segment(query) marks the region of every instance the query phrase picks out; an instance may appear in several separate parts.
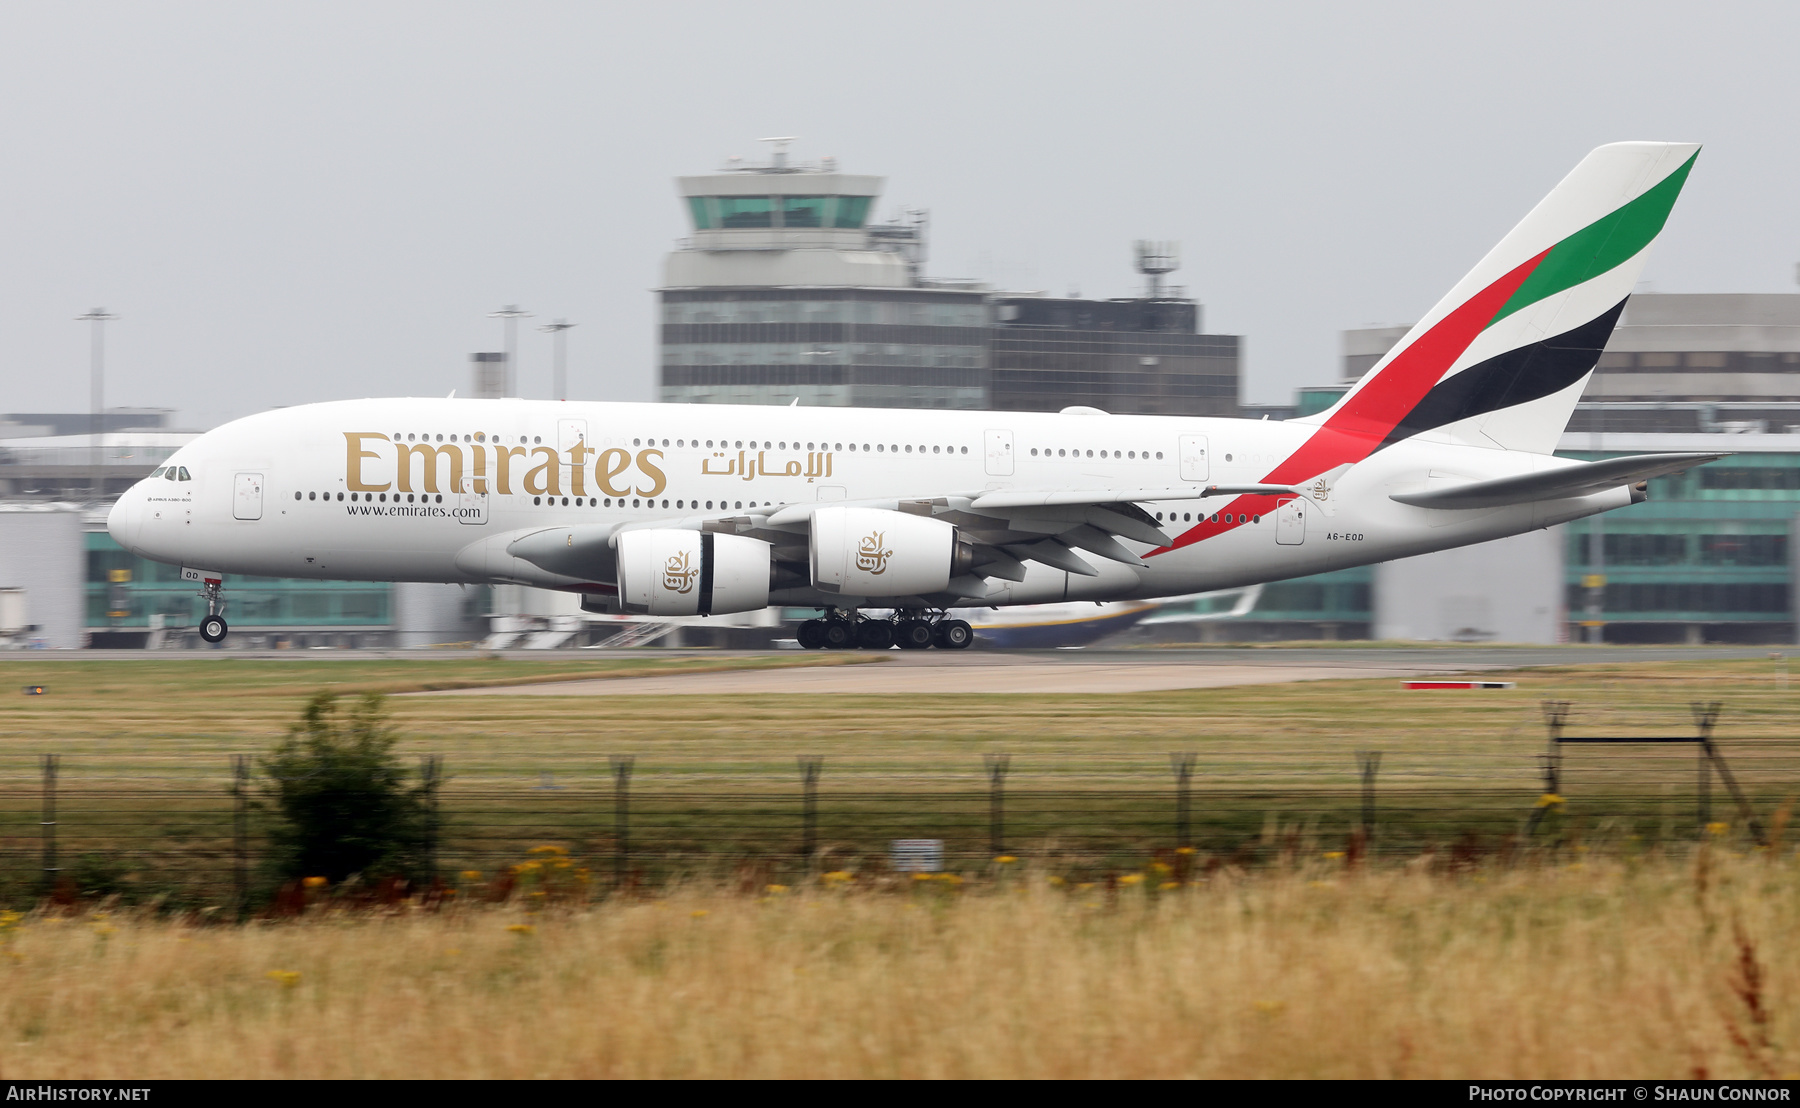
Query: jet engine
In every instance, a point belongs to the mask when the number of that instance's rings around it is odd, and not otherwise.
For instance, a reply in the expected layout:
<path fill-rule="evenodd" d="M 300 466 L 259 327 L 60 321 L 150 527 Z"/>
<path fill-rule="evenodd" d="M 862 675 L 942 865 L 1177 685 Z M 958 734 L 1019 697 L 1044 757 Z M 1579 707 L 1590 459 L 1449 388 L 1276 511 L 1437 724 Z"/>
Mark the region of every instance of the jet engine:
<path fill-rule="evenodd" d="M 891 510 L 845 506 L 819 509 L 811 517 L 810 555 L 813 585 L 820 591 L 858 597 L 893 597 L 943 592 L 952 576 L 968 572 L 973 559 L 973 548 L 959 540 L 957 527 L 945 521 Z"/>
<path fill-rule="evenodd" d="M 676 529 L 645 529 L 620 532 L 616 540 L 617 572 L 621 607 L 626 611 L 661 616 L 682 616 L 720 614 L 758 610 L 768 605 L 771 570 L 771 546 L 766 542 L 735 535 Z"/>

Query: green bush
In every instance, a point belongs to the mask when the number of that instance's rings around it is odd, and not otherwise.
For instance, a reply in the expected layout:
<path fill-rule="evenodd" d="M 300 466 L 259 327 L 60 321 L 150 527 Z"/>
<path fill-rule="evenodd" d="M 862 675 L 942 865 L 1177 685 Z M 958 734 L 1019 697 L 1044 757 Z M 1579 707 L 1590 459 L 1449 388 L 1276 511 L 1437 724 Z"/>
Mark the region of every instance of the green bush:
<path fill-rule="evenodd" d="M 426 785 L 412 783 L 393 749 L 399 736 L 389 725 L 381 696 L 366 693 L 340 714 L 335 693 L 321 692 L 313 696 L 283 742 L 261 764 L 265 802 L 279 817 L 271 835 L 278 878 L 324 877 L 335 883 L 353 876 L 426 878 L 431 816 Z"/>

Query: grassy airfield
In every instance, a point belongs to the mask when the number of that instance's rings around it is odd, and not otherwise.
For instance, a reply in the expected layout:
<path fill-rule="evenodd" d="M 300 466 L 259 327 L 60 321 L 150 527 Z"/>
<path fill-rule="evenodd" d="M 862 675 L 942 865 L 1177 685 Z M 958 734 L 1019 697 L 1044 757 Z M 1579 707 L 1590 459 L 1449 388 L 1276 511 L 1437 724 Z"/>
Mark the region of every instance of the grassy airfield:
<path fill-rule="evenodd" d="M 1379 751 L 1377 846 L 1403 855 L 1475 835 L 1484 851 L 1515 841 L 1541 793 L 1542 700 L 1573 701 L 1572 733 L 1691 734 L 1690 701 L 1724 701 L 1717 739 L 1764 819 L 1800 789 L 1800 694 L 1788 691 L 1785 662 L 1765 659 L 1557 666 L 1486 675 L 1519 681 L 1512 691 L 1402 693 L 1391 678 L 1108 695 L 903 697 L 706 694 L 706 673 L 725 668 L 868 664 L 866 654 L 645 657 L 547 662 L 481 658 L 394 660 L 186 658 L 0 662 L 0 896 L 14 901 L 39 878 L 40 753 L 61 754 L 59 848 L 68 857 L 111 855 L 147 889 L 181 887 L 183 899 L 217 894 L 230 838 L 229 754 L 267 752 L 315 690 L 396 692 L 692 671 L 694 692 L 680 696 L 393 696 L 387 701 L 405 753 L 444 757 L 445 866 L 493 869 L 539 843 L 557 843 L 598 868 L 613 864 L 612 755 L 632 755 L 632 866 L 654 881 L 759 858 L 790 866 L 803 844 L 796 755 L 823 757 L 815 842 L 818 865 L 864 867 L 895 837 L 939 837 L 964 860 L 990 855 L 992 830 L 983 754 L 1009 753 L 1003 848 L 1100 872 L 1177 845 L 1171 751 L 1195 754 L 1189 842 L 1209 853 L 1251 862 L 1295 845 L 1338 848 L 1361 817 L 1357 751 Z M 1695 752 L 1688 746 L 1565 749 L 1564 804 L 1553 813 L 1556 836 L 1640 843 L 1691 841 L 1696 829 Z M 1713 819 L 1744 830 L 1722 785 L 1713 782 Z M 21 696 L 18 687 L 43 682 L 46 696 Z"/>
<path fill-rule="evenodd" d="M 1778 660 L 1577 665 L 1519 671 L 1514 692 L 1400 693 L 1396 681 L 1340 681 L 1129 695 L 895 697 L 707 696 L 704 671 L 687 697 L 392 697 L 406 753 L 445 756 L 448 869 L 478 862 L 442 901 L 360 906 L 354 890 L 318 890 L 301 916 L 217 927 L 229 838 L 226 756 L 267 751 L 317 688 L 390 691 L 738 663 L 740 659 L 647 658 L 616 662 L 250 660 L 230 658 L 0 662 L 0 847 L 15 912 L 0 912 L 0 1069 L 36 1078 L 288 1076 L 1785 1077 L 1799 1070 L 1800 887 L 1784 803 L 1800 791 L 1796 695 Z M 1537 798 L 1542 699 L 1574 701 L 1573 731 L 1650 735 L 1688 732 L 1690 700 L 1723 700 L 1718 739 L 1776 841 L 1757 849 L 1715 783 L 1716 827 L 1695 842 L 1693 753 L 1686 747 L 1569 750 L 1564 799 L 1545 835 L 1499 850 Z M 35 900 L 39 752 L 62 753 L 62 857 L 123 855 L 139 870 L 116 897 L 56 907 Z M 634 832 L 662 844 L 623 892 L 610 889 L 611 754 L 635 754 Z M 924 879 L 882 871 L 879 843 L 954 808 L 951 872 Z M 1382 751 L 1376 859 L 1342 852 L 1358 807 L 1355 751 Z M 825 757 L 815 864 L 794 861 L 798 753 Z M 1195 752 L 1195 854 L 1172 852 L 1170 750 Z M 989 855 L 983 753 L 1010 752 L 1008 860 Z M 673 843 L 738 846 L 730 867 L 673 866 Z M 1067 827 L 1098 818 L 1116 845 L 1074 850 Z M 1485 804 L 1499 813 L 1479 850 L 1456 837 Z M 493 871 L 517 865 L 519 888 L 495 900 Z M 788 655 L 751 664 L 843 664 L 837 657 Z M 748 864 L 760 852 L 788 852 L 786 864 Z"/>

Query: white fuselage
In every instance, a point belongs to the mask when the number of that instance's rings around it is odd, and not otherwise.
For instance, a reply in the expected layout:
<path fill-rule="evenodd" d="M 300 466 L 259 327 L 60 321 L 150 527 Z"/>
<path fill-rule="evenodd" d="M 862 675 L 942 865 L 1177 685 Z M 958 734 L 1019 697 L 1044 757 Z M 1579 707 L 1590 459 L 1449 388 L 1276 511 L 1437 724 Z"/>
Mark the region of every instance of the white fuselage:
<path fill-rule="evenodd" d="M 248 416 L 203 435 L 168 460 L 188 480 L 145 479 L 119 500 L 108 525 L 121 546 L 150 559 L 226 573 L 308 578 L 525 584 L 589 592 L 609 583 L 550 573 L 506 553 L 510 542 L 543 528 L 666 522 L 673 527 L 793 505 L 966 497 L 997 489 L 1189 490 L 1259 483 L 1321 429 L 1310 424 L 1218 418 L 460 399 L 377 399 L 313 404 Z M 1145 565 L 1089 557 L 1099 575 L 1086 577 L 1032 561 L 1023 582 L 995 580 L 984 605 L 1153 598 L 1288 578 L 1494 539 L 1626 505 L 1629 490 L 1488 509 L 1449 511 L 1396 504 L 1390 494 L 1524 473 L 1565 463 L 1542 455 L 1469 446 L 1420 436 L 1385 447 L 1358 462 L 1297 480 L 1293 508 L 1278 518 L 1273 497 L 1198 496 L 1137 502 L 1176 543 L 1168 549 L 1124 540 Z M 775 590 L 770 603 L 830 603 L 832 598 L 801 584 Z M 1199 519 L 1243 513 L 1243 524 L 1199 534 Z"/>

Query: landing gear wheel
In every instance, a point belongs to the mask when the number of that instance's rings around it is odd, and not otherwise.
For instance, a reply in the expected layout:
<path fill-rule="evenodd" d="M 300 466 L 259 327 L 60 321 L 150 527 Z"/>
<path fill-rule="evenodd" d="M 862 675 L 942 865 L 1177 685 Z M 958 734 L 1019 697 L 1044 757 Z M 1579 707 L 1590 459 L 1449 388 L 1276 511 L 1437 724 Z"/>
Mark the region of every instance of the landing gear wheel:
<path fill-rule="evenodd" d="M 823 646 L 828 649 L 843 649 L 851 646 L 853 635 L 851 626 L 847 620 L 832 620 L 824 622 L 822 634 L 823 638 Z"/>
<path fill-rule="evenodd" d="M 824 636 L 824 621 L 815 619 L 803 621 L 799 626 L 796 635 L 799 645 L 804 649 L 812 650 L 821 648 L 825 645 Z"/>
<path fill-rule="evenodd" d="M 217 644 L 225 639 L 228 629 L 228 625 L 222 617 L 217 615 L 208 615 L 202 619 L 199 625 L 199 633 L 206 642 Z"/>
<path fill-rule="evenodd" d="M 894 624 L 885 620 L 865 620 L 856 625 L 856 644 L 860 649 L 887 650 L 893 646 L 895 637 Z"/>
<path fill-rule="evenodd" d="M 934 635 L 932 625 L 922 620 L 903 620 L 896 627 L 896 642 L 903 649 L 919 650 L 929 648 L 932 644 Z"/>
<path fill-rule="evenodd" d="M 972 643 L 973 634 L 971 625 L 965 621 L 956 619 L 939 621 L 934 631 L 934 645 L 943 649 L 964 650 Z"/>

